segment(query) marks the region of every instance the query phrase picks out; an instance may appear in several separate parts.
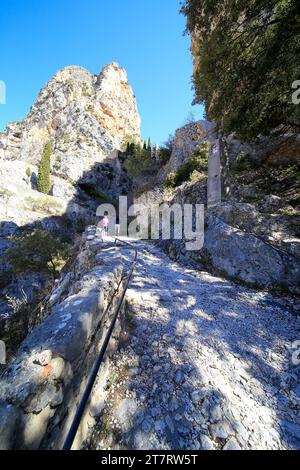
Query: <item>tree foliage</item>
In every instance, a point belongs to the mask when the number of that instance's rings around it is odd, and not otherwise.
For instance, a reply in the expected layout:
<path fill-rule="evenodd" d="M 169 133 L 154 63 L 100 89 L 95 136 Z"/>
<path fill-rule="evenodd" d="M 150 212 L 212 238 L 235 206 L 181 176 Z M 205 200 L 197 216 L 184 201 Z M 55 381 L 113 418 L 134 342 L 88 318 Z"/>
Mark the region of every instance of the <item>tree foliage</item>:
<path fill-rule="evenodd" d="M 208 142 L 203 142 L 197 146 L 194 153 L 190 159 L 185 163 L 178 168 L 176 172 L 173 172 L 168 175 L 165 181 L 166 187 L 175 187 L 180 185 L 184 182 L 190 180 L 194 183 L 200 179 L 200 174 L 207 172 L 209 152 L 209 146 Z"/>
<path fill-rule="evenodd" d="M 42 193 L 47 194 L 49 193 L 51 187 L 50 174 L 50 162 L 52 151 L 51 144 L 49 140 L 45 145 L 43 151 L 42 157 L 39 165 L 37 183 L 37 187 L 38 191 Z"/>
<path fill-rule="evenodd" d="M 30 232 L 26 232 L 19 236 L 10 238 L 14 245 L 5 251 L 5 260 L 11 265 L 14 272 L 50 272 L 54 277 L 58 273 L 68 259 L 70 251 L 70 246 L 57 238 L 45 230 L 37 229 Z"/>
<path fill-rule="evenodd" d="M 300 106 L 292 103 L 293 82 L 300 79 L 300 1 L 294 0 L 183 0 L 182 13 L 187 17 L 187 30 L 192 34 L 192 48 L 195 59 L 194 87 L 197 103 L 205 103 L 207 117 L 218 124 L 225 134 L 234 132 L 241 138 L 251 140 L 262 134 L 267 135 L 274 129 L 281 125 L 300 129 Z"/>
<path fill-rule="evenodd" d="M 131 177 L 136 178 L 134 177 L 146 176 L 152 174 L 155 168 L 155 162 L 151 155 L 151 149 L 145 148 L 148 146 L 144 145 L 142 148 L 140 144 L 131 144 L 129 147 L 128 157 L 125 163 L 125 167 Z"/>
<path fill-rule="evenodd" d="M 159 149 L 159 162 L 161 166 L 163 166 L 167 164 L 170 159 L 172 153 L 170 149 L 164 146 Z"/>

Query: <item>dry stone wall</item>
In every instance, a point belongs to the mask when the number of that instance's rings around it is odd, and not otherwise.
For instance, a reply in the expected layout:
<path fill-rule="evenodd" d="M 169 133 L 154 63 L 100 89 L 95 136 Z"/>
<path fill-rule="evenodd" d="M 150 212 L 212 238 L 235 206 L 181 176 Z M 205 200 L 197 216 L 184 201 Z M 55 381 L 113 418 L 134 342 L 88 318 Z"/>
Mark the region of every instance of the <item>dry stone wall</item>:
<path fill-rule="evenodd" d="M 111 318 L 118 295 L 118 287 L 122 285 L 124 262 L 120 249 L 112 246 L 106 248 L 95 235 L 95 228 L 91 227 L 84 233 L 84 240 L 73 271 L 67 274 L 52 294 L 50 301 L 53 310 L 44 322 L 34 329 L 21 345 L 16 358 L 2 376 L 0 386 L 0 449 L 36 449 L 40 448 L 60 449 L 84 388 L 91 369 Z M 74 447 L 81 445 L 97 411 L 88 407 Z M 116 347 L 120 328 L 120 323 L 110 344 L 110 352 Z M 107 369 L 107 364 L 100 370 L 104 381 Z"/>

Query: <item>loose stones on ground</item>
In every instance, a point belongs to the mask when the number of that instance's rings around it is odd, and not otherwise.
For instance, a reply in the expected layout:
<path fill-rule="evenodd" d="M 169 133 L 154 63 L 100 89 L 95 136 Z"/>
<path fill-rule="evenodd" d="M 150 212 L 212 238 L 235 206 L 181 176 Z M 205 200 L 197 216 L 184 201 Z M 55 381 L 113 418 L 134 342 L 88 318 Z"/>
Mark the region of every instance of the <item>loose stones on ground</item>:
<path fill-rule="evenodd" d="M 144 252 L 131 285 L 128 300 L 127 313 L 130 318 L 130 334 L 127 342 L 114 358 L 113 374 L 118 373 L 123 377 L 123 387 L 114 387 L 114 397 L 106 414 L 113 413 L 122 432 L 113 433 L 114 437 L 112 447 L 143 449 L 147 445 L 157 449 L 221 449 L 228 450 L 249 449 L 275 449 L 300 448 L 299 396 L 286 344 L 292 342 L 300 322 L 282 309 L 263 304 L 246 289 L 214 277 L 188 270 L 172 263 L 159 250 L 151 248 L 151 253 Z M 173 294 L 181 284 L 188 285 L 181 297 Z M 144 288 L 147 292 L 146 298 L 140 295 Z"/>

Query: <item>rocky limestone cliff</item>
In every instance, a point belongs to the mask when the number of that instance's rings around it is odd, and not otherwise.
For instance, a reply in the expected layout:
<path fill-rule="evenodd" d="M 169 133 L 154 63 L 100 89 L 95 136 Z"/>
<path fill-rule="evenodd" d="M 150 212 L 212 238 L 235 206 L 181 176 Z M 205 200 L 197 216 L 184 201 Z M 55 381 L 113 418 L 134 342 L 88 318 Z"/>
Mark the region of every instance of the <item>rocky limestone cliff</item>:
<path fill-rule="evenodd" d="M 51 159 L 51 179 L 52 184 L 51 195 L 62 198 L 66 201 L 73 199 L 76 193 L 74 185 L 84 183 L 86 179 L 95 181 L 97 175 L 97 184 L 107 187 L 98 187 L 98 191 L 108 190 L 110 197 L 120 188 L 120 180 L 116 181 L 111 189 L 106 180 L 112 181 L 116 173 L 123 173 L 116 149 L 121 151 L 127 139 L 140 140 L 140 120 L 135 97 L 127 79 L 126 71 L 114 63 L 104 67 L 101 73 L 95 76 L 81 67 L 67 67 L 58 72 L 39 93 L 37 100 L 24 120 L 9 124 L 4 133 L 0 133 L 0 196 L 8 196 L 30 190 L 36 190 L 37 167 L 41 159 L 43 147 L 47 141 L 51 141 L 53 152 Z M 32 179 L 28 180 L 26 173 L 28 166 L 32 173 Z M 105 178 L 99 183 L 99 177 L 104 174 Z M 5 202 L 1 202 L 4 207 Z"/>
<path fill-rule="evenodd" d="M 216 138 L 214 134 L 214 124 L 205 120 L 189 123 L 176 130 L 174 136 L 172 143 L 172 153 L 169 161 L 161 170 L 158 177 L 158 181 L 162 183 L 170 171 L 175 171 L 190 158 L 198 145 L 203 141 L 215 142 Z"/>
<path fill-rule="evenodd" d="M 126 71 L 114 62 L 103 68 L 99 75 L 94 75 L 83 68 L 76 66 L 66 67 L 59 71 L 40 92 L 35 103 L 22 121 L 10 123 L 4 132 L 0 134 L 0 290 L 0 331 L 4 314 L 5 326 L 12 313 L 6 298 L 19 298 L 24 290 L 29 300 L 33 300 L 33 291 L 40 291 L 45 284 L 45 278 L 35 273 L 11 277 L 10 267 L 4 263 L 3 254 L 11 244 L 9 237 L 17 234 L 25 228 L 31 230 L 37 227 L 53 232 L 66 239 L 70 240 L 87 225 L 95 222 L 96 207 L 102 202 L 112 202 L 122 194 L 128 194 L 131 189 L 131 181 L 124 167 L 124 158 L 118 150 L 122 150 L 127 139 L 139 141 L 141 120 L 137 109 L 136 99 L 127 78 Z M 53 151 L 51 158 L 51 189 L 49 195 L 42 194 L 37 191 L 37 181 L 38 167 L 44 146 L 50 139 Z M 26 173 L 28 167 L 32 173 L 30 178 Z"/>
<path fill-rule="evenodd" d="M 297 139 L 291 137 L 269 140 L 263 139 L 254 145 L 243 143 L 231 136 L 223 140 L 226 178 L 226 190 L 220 203 L 214 207 L 205 209 L 205 240 L 202 250 L 188 253 L 185 248 L 185 242 L 181 240 L 161 241 L 162 245 L 173 259 L 191 263 L 197 267 L 259 288 L 286 291 L 299 295 L 300 275 L 300 243 L 299 222 L 300 218 L 299 199 L 300 195 L 299 180 L 299 154 L 295 149 Z M 164 187 L 165 178 L 168 174 L 177 170 L 192 157 L 196 147 L 204 141 L 209 142 L 211 150 L 217 142 L 214 126 L 205 120 L 186 125 L 175 132 L 170 160 L 160 172 L 153 189 L 137 198 L 136 202 L 147 207 L 157 203 L 202 204 L 207 205 L 207 177 L 196 182 L 188 181 L 173 189 Z"/>
<path fill-rule="evenodd" d="M 102 72 L 97 77 L 81 67 L 73 66 L 64 68 L 57 73 L 40 92 L 36 102 L 32 107 L 28 115 L 23 121 L 9 124 L 0 139 L 0 160 L 21 160 L 34 165 L 40 161 L 42 149 L 47 140 L 51 140 L 54 152 L 52 159 L 52 167 L 57 176 L 77 181 L 87 169 L 91 168 L 95 162 L 102 162 L 115 149 L 121 149 L 127 138 L 140 139 L 140 118 L 137 110 L 136 99 L 128 82 L 126 72 L 115 62 L 103 68 Z"/>

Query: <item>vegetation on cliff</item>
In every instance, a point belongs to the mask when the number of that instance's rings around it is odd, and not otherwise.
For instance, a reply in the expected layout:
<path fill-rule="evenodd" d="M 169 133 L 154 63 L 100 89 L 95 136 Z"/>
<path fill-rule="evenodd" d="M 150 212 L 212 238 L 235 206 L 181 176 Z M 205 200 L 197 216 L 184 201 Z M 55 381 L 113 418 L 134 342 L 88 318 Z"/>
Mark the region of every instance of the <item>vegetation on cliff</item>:
<path fill-rule="evenodd" d="M 50 162 L 52 151 L 51 144 L 49 140 L 45 145 L 43 151 L 42 157 L 39 166 L 38 172 L 37 187 L 39 192 L 46 194 L 48 194 L 51 188 L 50 173 Z"/>
<path fill-rule="evenodd" d="M 130 177 L 137 178 L 147 176 L 152 176 L 163 166 L 169 161 L 172 149 L 167 141 L 163 146 L 156 150 L 152 146 L 150 138 L 149 137 L 148 142 L 144 141 L 143 147 L 139 144 L 127 142 L 126 152 L 127 158 L 125 163 L 125 167 Z"/>
<path fill-rule="evenodd" d="M 187 29 L 192 35 L 192 49 L 195 60 L 194 84 L 195 92 L 195 102 L 205 103 L 207 118 L 217 123 L 226 135 L 234 131 L 241 139 L 250 140 L 261 134 L 267 135 L 271 131 L 281 125 L 300 128 L 300 108 L 292 102 L 293 84 L 300 76 L 299 52 L 300 48 L 300 3 L 296 0 L 238 0 L 234 2 L 227 0 L 183 0 L 182 13 L 187 17 Z"/>
<path fill-rule="evenodd" d="M 152 162 L 151 149 L 145 148 L 145 146 L 142 149 L 141 145 L 132 143 L 127 148 L 128 159 L 126 160 L 125 167 L 129 175 L 134 178 L 140 176 L 145 175 L 151 172 L 151 166 Z"/>
<path fill-rule="evenodd" d="M 176 172 L 172 172 L 167 175 L 165 182 L 165 186 L 170 188 L 179 186 L 186 181 L 190 180 L 194 183 L 198 182 L 202 177 L 206 177 L 207 173 L 209 152 L 209 145 L 206 141 L 198 145 L 195 150 L 193 155 L 187 162 L 180 166 Z"/>
<path fill-rule="evenodd" d="M 50 272 L 55 277 L 68 260 L 70 252 L 70 246 L 54 236 L 45 230 L 37 229 L 36 230 L 24 233 L 20 236 L 12 237 L 13 246 L 6 251 L 5 255 L 5 259 L 12 267 L 13 271 L 17 273 L 32 272 Z"/>

